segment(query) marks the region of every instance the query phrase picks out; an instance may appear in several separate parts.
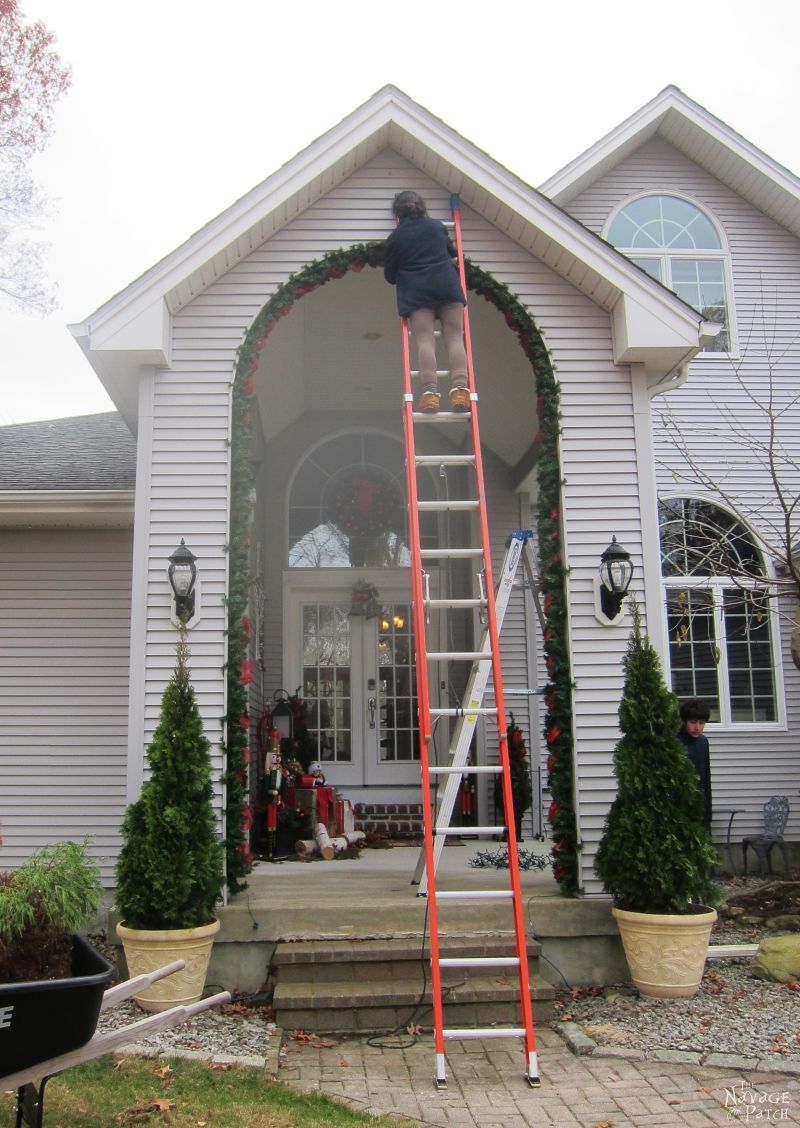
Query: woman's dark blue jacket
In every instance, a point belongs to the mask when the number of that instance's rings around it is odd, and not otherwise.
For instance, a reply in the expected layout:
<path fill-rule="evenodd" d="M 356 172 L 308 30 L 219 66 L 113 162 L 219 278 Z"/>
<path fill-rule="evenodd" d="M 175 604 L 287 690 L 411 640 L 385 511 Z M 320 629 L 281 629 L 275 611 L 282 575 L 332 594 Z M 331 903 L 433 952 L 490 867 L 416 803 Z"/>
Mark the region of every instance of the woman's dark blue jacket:
<path fill-rule="evenodd" d="M 397 305 L 399 314 L 404 317 L 419 309 L 425 308 L 437 311 L 441 306 L 451 303 L 466 304 L 457 271 L 452 261 L 457 253 L 442 222 L 426 217 L 405 217 L 386 240 L 384 274 L 387 281 L 397 286 Z"/>

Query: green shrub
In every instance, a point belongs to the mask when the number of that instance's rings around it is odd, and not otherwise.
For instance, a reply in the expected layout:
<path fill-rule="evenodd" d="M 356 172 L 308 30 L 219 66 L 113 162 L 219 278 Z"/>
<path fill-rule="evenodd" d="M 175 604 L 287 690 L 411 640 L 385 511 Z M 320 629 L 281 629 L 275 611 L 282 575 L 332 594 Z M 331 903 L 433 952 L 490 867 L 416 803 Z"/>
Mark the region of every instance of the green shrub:
<path fill-rule="evenodd" d="M 223 867 L 224 849 L 217 835 L 213 810 L 209 743 L 204 734 L 188 670 L 188 648 L 183 638 L 177 645 L 176 666 L 163 696 L 159 723 L 147 753 L 150 775 L 143 786 L 140 798 L 128 808 L 122 826 L 123 846 L 117 863 L 117 908 L 125 926 L 142 929 L 169 929 L 190 928 L 208 924 L 214 919 L 216 904 L 224 878 Z"/>
<path fill-rule="evenodd" d="M 681 725 L 676 697 L 666 688 L 655 649 L 642 631 L 639 608 L 632 603 L 634 625 L 624 660 L 625 682 L 619 713 L 622 734 L 613 757 L 618 792 L 609 812 L 595 862 L 596 871 L 619 908 L 636 912 L 686 914 L 692 902 L 711 906 L 718 898 L 712 875 L 718 857 L 703 823 L 702 799 L 696 773 L 677 734 Z"/>

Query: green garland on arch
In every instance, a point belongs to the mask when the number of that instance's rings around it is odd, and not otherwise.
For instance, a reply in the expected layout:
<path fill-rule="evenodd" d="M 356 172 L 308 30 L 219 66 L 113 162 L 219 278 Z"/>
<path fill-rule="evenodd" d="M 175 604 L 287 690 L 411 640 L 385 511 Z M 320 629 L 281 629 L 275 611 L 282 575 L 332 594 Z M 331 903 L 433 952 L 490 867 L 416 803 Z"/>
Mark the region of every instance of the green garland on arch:
<path fill-rule="evenodd" d="M 548 815 L 553 831 L 554 874 L 564 894 L 579 893 L 578 845 L 573 796 L 573 754 L 570 671 L 566 605 L 566 574 L 561 551 L 561 475 L 558 447 L 559 425 L 559 392 L 549 355 L 529 312 L 515 294 L 470 260 L 465 261 L 467 288 L 499 308 L 535 372 L 539 429 L 537 433 L 539 488 L 538 542 L 546 624 L 544 647 L 547 670 L 545 734 L 548 751 L 548 782 L 553 799 Z M 249 726 L 246 685 L 242 675 L 247 656 L 248 635 L 246 613 L 249 572 L 248 534 L 253 473 L 250 455 L 253 416 L 251 404 L 260 355 L 278 321 L 290 312 L 295 302 L 344 274 L 383 266 L 384 242 L 360 243 L 329 253 L 289 277 L 256 317 L 238 353 L 233 392 L 231 449 L 231 503 L 228 617 L 228 711 L 226 716 L 228 881 L 232 890 L 239 889 L 250 864 L 244 828 L 245 785 Z"/>

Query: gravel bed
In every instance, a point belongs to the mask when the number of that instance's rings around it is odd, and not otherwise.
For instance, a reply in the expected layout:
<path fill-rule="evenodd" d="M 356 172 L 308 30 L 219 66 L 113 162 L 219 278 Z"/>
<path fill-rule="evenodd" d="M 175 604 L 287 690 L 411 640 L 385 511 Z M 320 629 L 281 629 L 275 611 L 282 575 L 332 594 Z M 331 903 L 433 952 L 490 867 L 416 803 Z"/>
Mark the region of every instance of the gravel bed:
<path fill-rule="evenodd" d="M 704 1055 L 718 1053 L 796 1063 L 800 1063 L 800 991 L 792 987 L 758 979 L 751 974 L 751 958 L 724 959 L 709 959 L 698 995 L 691 999 L 654 999 L 643 997 L 629 983 L 606 988 L 578 988 L 557 993 L 555 1027 L 573 1021 L 585 1035 L 600 1046 L 612 1046 L 641 1051 L 647 1055 L 660 1050 L 688 1051 Z M 740 924 L 720 918 L 712 931 L 711 944 L 757 944 L 764 935 L 777 935 L 761 926 Z M 749 891 L 761 884 L 760 879 L 737 879 L 726 893 Z"/>
<path fill-rule="evenodd" d="M 278 1028 L 257 1010 L 237 1003 L 230 1007 L 207 1011 L 179 1026 L 136 1039 L 137 1046 L 155 1052 L 188 1051 L 204 1055 L 229 1054 L 240 1057 L 268 1057 L 271 1040 Z M 101 1013 L 97 1030 L 103 1032 L 119 1029 L 145 1017 L 145 1013 L 135 1003 L 127 1002 Z"/>

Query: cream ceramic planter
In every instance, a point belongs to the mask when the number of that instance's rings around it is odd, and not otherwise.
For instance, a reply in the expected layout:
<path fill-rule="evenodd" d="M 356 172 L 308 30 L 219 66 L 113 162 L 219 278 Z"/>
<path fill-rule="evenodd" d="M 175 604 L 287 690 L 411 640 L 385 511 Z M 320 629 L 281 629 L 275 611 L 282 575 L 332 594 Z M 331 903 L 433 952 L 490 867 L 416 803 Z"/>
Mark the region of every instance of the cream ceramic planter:
<path fill-rule="evenodd" d="M 705 965 L 711 929 L 718 915 L 712 908 L 685 915 L 665 915 L 634 912 L 613 908 L 612 912 L 617 921 L 632 980 L 642 995 L 660 998 L 693 997 L 698 991 Z"/>
<path fill-rule="evenodd" d="M 220 922 L 216 920 L 207 925 L 195 928 L 167 930 L 142 930 L 129 928 L 120 922 L 116 929 L 123 946 L 130 977 L 151 972 L 179 959 L 185 960 L 185 968 L 159 981 L 134 998 L 144 1010 L 157 1012 L 179 1005 L 187 1005 L 200 999 L 204 988 L 214 938 L 220 927 Z"/>

